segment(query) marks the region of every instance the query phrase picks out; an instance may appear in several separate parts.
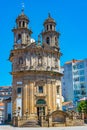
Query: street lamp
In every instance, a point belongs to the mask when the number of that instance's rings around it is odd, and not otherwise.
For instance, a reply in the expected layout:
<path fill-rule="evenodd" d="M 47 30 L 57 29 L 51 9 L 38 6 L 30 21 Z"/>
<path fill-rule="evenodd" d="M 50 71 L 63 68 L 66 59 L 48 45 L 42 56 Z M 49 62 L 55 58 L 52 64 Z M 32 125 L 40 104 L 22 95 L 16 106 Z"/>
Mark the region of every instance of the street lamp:
<path fill-rule="evenodd" d="M 28 108 L 25 113 L 26 115 L 26 120 L 27 118 L 28 112 Z"/>
<path fill-rule="evenodd" d="M 13 117 L 17 116 L 16 115 L 16 111 L 13 112 Z"/>
<path fill-rule="evenodd" d="M 18 107 L 18 117 L 20 112 L 20 107 Z"/>

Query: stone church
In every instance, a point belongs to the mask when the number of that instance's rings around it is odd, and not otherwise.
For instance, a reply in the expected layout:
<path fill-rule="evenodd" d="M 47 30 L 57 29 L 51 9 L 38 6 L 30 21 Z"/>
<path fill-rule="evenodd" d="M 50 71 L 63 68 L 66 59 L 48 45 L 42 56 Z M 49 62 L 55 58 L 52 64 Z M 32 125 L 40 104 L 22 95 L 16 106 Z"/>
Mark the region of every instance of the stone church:
<path fill-rule="evenodd" d="M 29 19 L 25 14 L 23 10 L 22 10 L 21 14 L 16 18 L 16 25 L 12 30 L 12 31 L 14 35 L 14 41 L 13 50 L 11 50 L 10 56 L 9 58 L 12 63 L 12 71 L 11 73 L 13 78 L 12 87 L 13 85 L 12 98 L 12 108 L 13 118 L 15 114 L 15 116 L 19 116 L 23 118 L 26 117 L 29 119 L 39 119 L 41 111 L 44 116 L 47 116 L 50 110 L 51 113 L 57 110 L 62 110 L 62 103 L 61 82 L 61 78 L 62 74 L 60 72 L 60 58 L 62 54 L 61 55 L 59 44 L 59 37 L 60 33 L 56 31 L 56 23 L 54 19 L 52 18 L 50 14 L 49 13 L 47 18 L 43 23 L 43 30 L 38 37 L 38 42 L 31 38 L 32 31 L 29 27 Z"/>

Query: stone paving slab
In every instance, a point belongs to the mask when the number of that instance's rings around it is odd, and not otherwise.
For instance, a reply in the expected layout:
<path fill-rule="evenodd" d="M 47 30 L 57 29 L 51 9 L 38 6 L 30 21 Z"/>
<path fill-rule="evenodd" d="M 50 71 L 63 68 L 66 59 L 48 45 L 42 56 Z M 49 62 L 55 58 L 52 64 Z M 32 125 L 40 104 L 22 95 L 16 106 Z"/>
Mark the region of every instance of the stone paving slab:
<path fill-rule="evenodd" d="M 41 128 L 22 128 L 14 127 L 7 125 L 9 126 L 3 125 L 1 127 L 0 125 L 0 130 L 87 130 L 87 126 L 83 126 L 69 127 L 55 127 L 47 128 L 49 127 L 45 128 L 47 127 L 43 128 L 39 127 Z"/>

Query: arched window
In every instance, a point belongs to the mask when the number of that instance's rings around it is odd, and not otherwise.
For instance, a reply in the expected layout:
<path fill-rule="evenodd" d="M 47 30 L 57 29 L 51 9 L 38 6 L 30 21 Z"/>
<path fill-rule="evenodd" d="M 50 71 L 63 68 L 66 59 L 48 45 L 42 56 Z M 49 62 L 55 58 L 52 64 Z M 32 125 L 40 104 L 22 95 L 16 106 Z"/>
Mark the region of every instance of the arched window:
<path fill-rule="evenodd" d="M 50 26 L 50 30 L 52 30 L 52 23 Z"/>
<path fill-rule="evenodd" d="M 25 27 L 25 22 L 23 20 L 23 27 Z"/>
<path fill-rule="evenodd" d="M 48 29 L 48 24 L 47 26 L 47 31 Z"/>
<path fill-rule="evenodd" d="M 47 44 L 50 44 L 50 40 L 48 36 L 46 40 Z"/>
<path fill-rule="evenodd" d="M 38 99 L 36 103 L 37 105 L 41 104 L 39 105 L 43 104 L 46 104 L 46 101 L 42 99 Z"/>
<path fill-rule="evenodd" d="M 18 35 L 18 40 L 21 39 L 21 34 Z"/>
<path fill-rule="evenodd" d="M 21 21 L 19 21 L 19 27 L 21 27 Z"/>
<path fill-rule="evenodd" d="M 18 38 L 17 42 L 18 44 L 21 43 L 21 34 L 18 34 Z"/>

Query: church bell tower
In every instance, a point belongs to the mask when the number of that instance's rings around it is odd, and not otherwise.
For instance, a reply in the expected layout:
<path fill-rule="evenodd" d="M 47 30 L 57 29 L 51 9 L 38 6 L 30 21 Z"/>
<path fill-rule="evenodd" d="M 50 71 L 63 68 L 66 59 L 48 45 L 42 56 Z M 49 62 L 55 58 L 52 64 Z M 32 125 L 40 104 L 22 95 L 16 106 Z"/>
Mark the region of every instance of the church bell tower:
<path fill-rule="evenodd" d="M 12 31 L 13 31 L 14 35 L 14 49 L 22 48 L 30 44 L 30 42 L 32 31 L 29 29 L 28 28 L 29 21 L 28 17 L 24 14 L 24 10 L 22 10 L 21 14 L 17 17 L 16 22 L 16 27 L 14 27 Z"/>
<path fill-rule="evenodd" d="M 58 40 L 59 36 L 59 32 L 56 31 L 56 22 L 55 21 L 51 16 L 49 12 L 48 16 L 49 17 L 45 20 L 43 26 L 44 24 L 44 31 L 42 33 L 42 37 L 43 43 L 45 43 L 52 47 L 54 47 L 59 48 L 59 44 Z"/>

